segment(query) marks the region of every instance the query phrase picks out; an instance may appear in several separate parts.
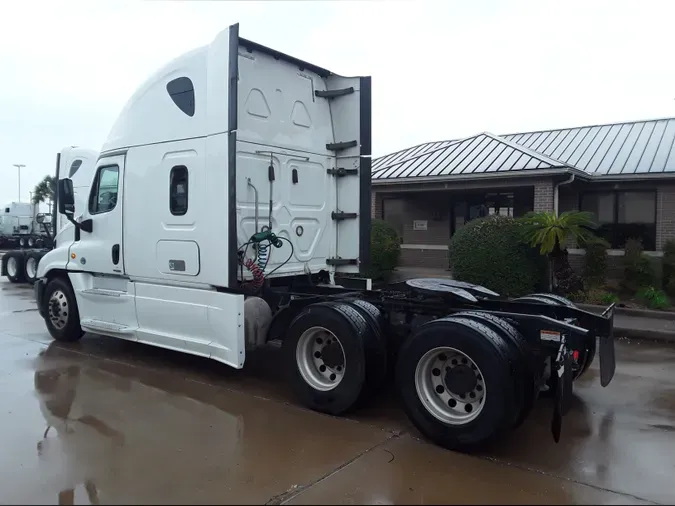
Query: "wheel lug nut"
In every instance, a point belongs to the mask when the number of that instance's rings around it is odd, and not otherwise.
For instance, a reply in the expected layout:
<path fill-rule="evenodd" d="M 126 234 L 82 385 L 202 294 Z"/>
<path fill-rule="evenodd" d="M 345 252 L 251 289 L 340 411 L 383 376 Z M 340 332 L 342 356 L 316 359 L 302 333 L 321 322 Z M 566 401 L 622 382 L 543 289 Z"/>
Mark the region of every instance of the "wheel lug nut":
<path fill-rule="evenodd" d="M 320 372 L 325 372 L 326 370 L 326 366 L 322 364 L 319 368 Z"/>
<path fill-rule="evenodd" d="M 435 376 L 439 376 L 441 373 L 440 369 L 436 368 L 435 367 L 432 371 L 432 374 Z"/>
<path fill-rule="evenodd" d="M 445 390 L 443 386 L 441 385 L 437 385 L 436 387 L 436 391 L 438 394 L 442 394 Z"/>
<path fill-rule="evenodd" d="M 320 351 L 316 351 L 314 354 L 315 359 L 316 358 L 320 358 L 321 357 L 321 353 Z"/>

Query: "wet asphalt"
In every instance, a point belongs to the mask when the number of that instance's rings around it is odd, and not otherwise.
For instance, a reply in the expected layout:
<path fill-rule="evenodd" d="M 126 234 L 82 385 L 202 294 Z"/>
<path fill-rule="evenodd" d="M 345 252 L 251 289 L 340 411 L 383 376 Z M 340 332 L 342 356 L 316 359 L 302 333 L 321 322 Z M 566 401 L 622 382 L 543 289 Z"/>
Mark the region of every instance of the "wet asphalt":
<path fill-rule="evenodd" d="M 550 435 L 551 401 L 541 400 L 530 417 L 511 437 L 484 455 L 465 455 L 443 450 L 424 441 L 406 419 L 391 388 L 370 407 L 344 418 L 333 418 L 298 407 L 282 380 L 278 349 L 271 347 L 249 356 L 244 370 L 237 371 L 208 360 L 91 334 L 70 346 L 52 341 L 35 309 L 31 289 L 0 280 L 0 486 L 0 503 L 5 504 L 230 504 L 642 504 L 675 502 L 675 349 L 637 341 L 617 342 L 617 373 L 612 383 L 604 390 L 599 384 L 597 362 L 575 386 L 575 406 L 564 421 L 561 443 L 555 444 Z"/>

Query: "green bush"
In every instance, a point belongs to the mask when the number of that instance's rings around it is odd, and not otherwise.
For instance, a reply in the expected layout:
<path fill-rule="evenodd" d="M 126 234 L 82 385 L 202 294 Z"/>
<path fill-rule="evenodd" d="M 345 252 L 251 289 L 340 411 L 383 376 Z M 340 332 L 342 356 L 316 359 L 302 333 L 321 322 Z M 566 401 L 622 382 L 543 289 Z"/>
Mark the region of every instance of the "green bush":
<path fill-rule="evenodd" d="M 583 272 L 585 280 L 590 286 L 600 286 L 604 283 L 606 278 L 608 261 L 607 246 L 605 243 L 599 241 L 597 242 L 592 242 L 586 245 L 585 263 Z"/>
<path fill-rule="evenodd" d="M 655 278 L 654 266 L 648 257 L 643 254 L 642 242 L 638 239 L 627 239 L 625 249 L 623 278 L 621 281 L 621 286 L 624 291 L 633 294 L 637 293 L 641 288 L 645 288 L 653 285 Z"/>
<path fill-rule="evenodd" d="M 593 287 L 586 291 L 583 295 L 583 300 L 577 301 L 589 304 L 602 305 L 608 305 L 612 303 L 619 303 L 619 297 L 615 294 L 603 289 L 597 287 Z"/>
<path fill-rule="evenodd" d="M 669 295 L 675 295 L 675 240 L 667 240 L 664 246 L 664 250 L 662 270 L 662 279 L 664 288 Z"/>
<path fill-rule="evenodd" d="M 667 295 L 661 290 L 650 286 L 651 287 L 642 288 L 637 294 L 637 299 L 639 300 L 652 309 L 664 309 L 669 307 L 670 305 Z"/>
<path fill-rule="evenodd" d="M 540 287 L 546 271 L 546 259 L 533 248 L 522 242 L 522 225 L 512 218 L 500 216 L 492 216 L 473 220 L 458 230 L 453 236 L 449 245 L 449 256 L 454 279 L 485 286 L 505 296 L 518 296 L 533 292 Z"/>
<path fill-rule="evenodd" d="M 401 252 L 401 242 L 400 237 L 395 229 L 385 221 L 373 219 L 371 225 L 371 261 L 368 276 L 375 280 L 387 280 L 398 264 Z"/>

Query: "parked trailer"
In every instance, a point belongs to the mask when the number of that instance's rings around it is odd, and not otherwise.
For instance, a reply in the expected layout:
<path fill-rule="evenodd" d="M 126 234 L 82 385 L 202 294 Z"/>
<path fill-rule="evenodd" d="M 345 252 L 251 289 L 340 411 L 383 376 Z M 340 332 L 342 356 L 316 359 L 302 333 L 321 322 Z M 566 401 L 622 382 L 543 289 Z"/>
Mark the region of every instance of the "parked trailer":
<path fill-rule="evenodd" d="M 369 279 L 352 279 L 369 264 L 370 222 L 371 87 L 369 77 L 346 78 L 240 37 L 237 24 L 220 33 L 211 44 L 185 54 L 155 73 L 130 99 L 112 129 L 96 163 L 86 204 L 79 211 L 72 180 L 59 178 L 57 209 L 74 225 L 39 262 L 35 292 L 37 306 L 54 340 L 77 341 L 87 331 L 202 356 L 242 369 L 249 353 L 273 340 L 281 340 L 281 364 L 300 402 L 314 410 L 339 416 L 368 402 L 394 375 L 406 413 L 420 431 L 438 445 L 469 452 L 500 438 L 523 422 L 542 390 L 555 395 L 552 433 L 558 442 L 562 416 L 569 408 L 573 381 L 586 371 L 599 350 L 602 386 L 607 386 L 614 375 L 613 304 L 601 316 L 581 310 L 562 297 L 545 293 L 509 300 L 484 287 L 442 279 L 416 279 L 387 290 L 371 290 Z M 347 288 L 347 281 L 364 283 L 361 289 Z"/>
<path fill-rule="evenodd" d="M 51 215 L 39 212 L 35 217 L 36 227 L 42 227 L 43 235 L 38 238 L 24 237 L 15 244 L 22 249 L 10 251 L 4 254 L 0 260 L 0 275 L 7 277 L 11 283 L 34 283 L 36 279 L 37 266 L 41 258 L 54 247 L 55 238 L 63 237 L 62 230 L 67 229 L 66 236 L 70 236 L 72 241 L 73 227 L 64 216 L 59 214 L 55 206 Z M 73 181 L 76 198 L 75 209 L 82 209 L 85 203 L 79 195 L 86 196 L 88 195 L 97 154 L 94 150 L 72 146 L 64 148 L 56 156 L 56 172 L 58 180 L 68 177 Z"/>

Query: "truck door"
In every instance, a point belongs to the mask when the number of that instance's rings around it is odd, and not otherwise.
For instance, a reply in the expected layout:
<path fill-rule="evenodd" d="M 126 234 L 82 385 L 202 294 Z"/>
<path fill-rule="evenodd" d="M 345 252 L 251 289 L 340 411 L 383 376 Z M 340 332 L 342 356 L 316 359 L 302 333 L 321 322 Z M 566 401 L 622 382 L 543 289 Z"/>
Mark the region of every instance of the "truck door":
<path fill-rule="evenodd" d="M 96 168 L 88 198 L 81 209 L 76 209 L 76 221 L 84 224 L 90 220 L 91 232 L 82 230 L 70 248 L 70 255 L 68 269 L 102 274 L 121 275 L 125 273 L 122 246 L 122 215 L 123 183 L 125 160 L 124 154 L 100 159 L 97 163 Z"/>

